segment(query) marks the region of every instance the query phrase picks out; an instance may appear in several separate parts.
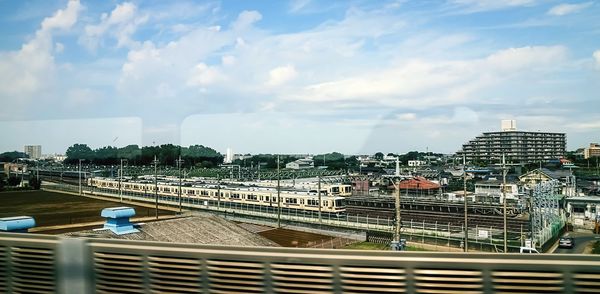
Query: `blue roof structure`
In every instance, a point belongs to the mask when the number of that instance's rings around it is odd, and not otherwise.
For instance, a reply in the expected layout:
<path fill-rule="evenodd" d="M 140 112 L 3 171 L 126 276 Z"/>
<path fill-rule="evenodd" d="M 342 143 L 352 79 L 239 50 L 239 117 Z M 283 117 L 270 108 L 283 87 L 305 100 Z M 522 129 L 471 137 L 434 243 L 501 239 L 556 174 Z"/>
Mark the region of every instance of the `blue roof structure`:
<path fill-rule="evenodd" d="M 132 223 L 130 223 L 129 218 L 135 216 L 135 209 L 130 207 L 115 207 L 111 208 L 106 208 L 101 211 L 101 216 L 107 218 L 104 228 L 110 230 L 114 233 L 118 235 L 136 233 L 140 230 L 135 229 Z"/>
<path fill-rule="evenodd" d="M 0 231 L 13 232 L 27 232 L 29 228 L 35 227 L 35 221 L 32 217 L 26 216 L 17 216 L 15 217 L 10 217 L 0 218 Z"/>
<path fill-rule="evenodd" d="M 114 218 L 131 217 L 135 216 L 135 209 L 131 207 L 113 207 L 111 208 L 106 208 L 102 210 L 101 215 L 102 217 L 109 218 Z"/>

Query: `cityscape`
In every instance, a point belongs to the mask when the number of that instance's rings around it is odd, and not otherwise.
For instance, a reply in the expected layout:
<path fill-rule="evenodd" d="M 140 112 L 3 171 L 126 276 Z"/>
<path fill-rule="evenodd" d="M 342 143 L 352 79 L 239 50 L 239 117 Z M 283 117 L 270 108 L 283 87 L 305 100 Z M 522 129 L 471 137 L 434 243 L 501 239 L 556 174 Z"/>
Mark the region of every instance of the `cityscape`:
<path fill-rule="evenodd" d="M 313 0 L 293 0 L 274 3 L 222 1 L 183 1 L 179 2 L 59 0 L 54 3 L 0 3 L 2 31 L 8 38 L 0 43 L 0 162 L 0 293 L 595 293 L 600 291 L 600 105 L 597 97 L 600 73 L 599 3 L 548 1 L 371 1 L 325 2 Z"/>

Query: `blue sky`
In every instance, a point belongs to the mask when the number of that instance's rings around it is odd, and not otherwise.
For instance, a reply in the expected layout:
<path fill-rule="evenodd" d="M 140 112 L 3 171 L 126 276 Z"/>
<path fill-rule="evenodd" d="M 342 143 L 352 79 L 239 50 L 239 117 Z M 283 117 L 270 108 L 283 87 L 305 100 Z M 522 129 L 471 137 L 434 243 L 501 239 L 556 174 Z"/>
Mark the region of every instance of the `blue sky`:
<path fill-rule="evenodd" d="M 0 150 L 21 150 L 24 144 L 42 144 L 44 153 L 61 153 L 77 141 L 97 148 L 105 145 L 204 144 L 223 152 L 227 146 L 244 153 L 318 153 L 336 151 L 346 153 L 403 152 L 427 149 L 450 154 L 481 132 L 499 130 L 501 119 L 516 119 L 519 129 L 567 132 L 569 150 L 600 141 L 600 1 L 489 0 L 405 1 L 166 1 L 150 0 L 128 1 L 0 1 L 0 146 Z"/>

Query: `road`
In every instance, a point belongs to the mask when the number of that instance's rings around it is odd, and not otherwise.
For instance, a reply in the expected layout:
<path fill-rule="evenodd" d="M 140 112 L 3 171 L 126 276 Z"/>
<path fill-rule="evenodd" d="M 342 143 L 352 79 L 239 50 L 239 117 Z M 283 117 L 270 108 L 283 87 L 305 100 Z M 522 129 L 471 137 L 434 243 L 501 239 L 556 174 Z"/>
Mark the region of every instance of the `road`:
<path fill-rule="evenodd" d="M 570 232 L 564 235 L 575 239 L 575 244 L 574 248 L 568 249 L 570 248 L 558 248 L 552 253 L 569 254 L 582 254 L 587 245 L 591 242 L 596 240 L 600 241 L 600 235 L 595 235 L 591 231 L 587 232 Z"/>

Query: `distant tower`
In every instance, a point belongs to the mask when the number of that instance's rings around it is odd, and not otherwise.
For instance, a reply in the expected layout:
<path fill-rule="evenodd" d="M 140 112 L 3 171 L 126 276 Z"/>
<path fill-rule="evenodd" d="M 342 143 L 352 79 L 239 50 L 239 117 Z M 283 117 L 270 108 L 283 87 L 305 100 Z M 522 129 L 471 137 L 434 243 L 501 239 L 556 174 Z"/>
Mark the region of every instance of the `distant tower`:
<path fill-rule="evenodd" d="M 400 176 L 400 172 L 399 157 L 396 157 L 396 167 L 395 174 L 396 176 Z"/>
<path fill-rule="evenodd" d="M 517 131 L 516 120 L 502 120 L 501 123 L 501 130 L 505 132 L 508 131 Z"/>
<path fill-rule="evenodd" d="M 42 150 L 42 149 L 41 145 L 25 145 L 24 148 L 24 153 L 28 155 L 30 159 L 37 159 L 41 158 Z"/>
<path fill-rule="evenodd" d="M 231 148 L 227 148 L 226 152 L 225 163 L 232 163 L 233 161 L 233 156 L 234 158 L 233 151 Z"/>

